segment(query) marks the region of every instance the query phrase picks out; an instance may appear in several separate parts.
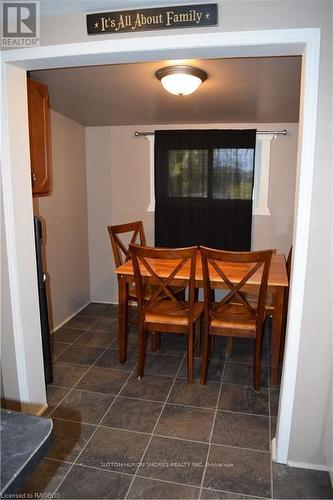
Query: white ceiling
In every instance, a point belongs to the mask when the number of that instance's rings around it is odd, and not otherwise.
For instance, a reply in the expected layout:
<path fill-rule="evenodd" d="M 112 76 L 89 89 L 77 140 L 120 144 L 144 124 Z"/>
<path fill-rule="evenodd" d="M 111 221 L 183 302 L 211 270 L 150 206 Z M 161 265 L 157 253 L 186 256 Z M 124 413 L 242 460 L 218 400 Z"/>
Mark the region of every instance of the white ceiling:
<path fill-rule="evenodd" d="M 207 72 L 208 78 L 196 92 L 190 96 L 175 96 L 167 93 L 155 76 L 156 70 L 176 61 L 169 61 L 46 70 L 32 72 L 31 77 L 48 84 L 51 108 L 87 126 L 118 125 L 137 125 L 171 123 L 195 123 L 242 122 L 269 123 L 298 122 L 299 113 L 301 57 L 277 57 L 193 60 L 177 62 L 190 64 L 199 67 Z"/>

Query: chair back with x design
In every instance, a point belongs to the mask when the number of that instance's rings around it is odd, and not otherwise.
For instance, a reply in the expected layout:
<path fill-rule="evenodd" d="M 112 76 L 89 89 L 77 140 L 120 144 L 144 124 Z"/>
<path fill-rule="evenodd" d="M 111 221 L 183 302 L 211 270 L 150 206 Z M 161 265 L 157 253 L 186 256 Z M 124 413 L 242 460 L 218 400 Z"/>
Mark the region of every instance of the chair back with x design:
<path fill-rule="evenodd" d="M 130 250 L 136 283 L 137 295 L 139 309 L 142 314 L 142 319 L 144 322 L 147 311 L 151 312 L 162 301 L 168 300 L 172 309 L 185 316 L 189 322 L 193 322 L 193 314 L 195 295 L 195 270 L 197 247 L 178 249 L 152 248 L 130 244 Z M 188 302 L 181 299 L 175 288 L 175 278 L 180 286 L 188 286 Z M 154 285 L 153 292 L 149 298 L 145 297 L 144 289 L 147 282 Z"/>
<path fill-rule="evenodd" d="M 273 251 L 269 250 L 248 252 L 233 252 L 210 249 L 205 247 L 201 247 L 204 287 L 205 304 L 210 317 L 221 316 L 225 312 L 233 314 L 238 314 L 242 311 L 256 318 L 256 323 L 261 325 L 265 316 L 265 306 L 267 290 L 267 284 L 270 264 Z M 260 279 L 255 281 L 260 284 L 258 284 L 257 300 L 250 302 L 244 292 L 244 288 L 250 284 L 251 279 L 257 272 L 261 272 Z M 228 291 L 220 301 L 212 302 L 212 295 L 211 291 L 214 286 L 214 277 L 224 282 Z M 236 304 L 242 307 L 238 308 L 229 307 Z"/>
<path fill-rule="evenodd" d="M 202 259 L 205 302 L 205 308 L 204 312 L 205 322 L 203 357 L 200 380 L 202 384 L 206 383 L 212 336 L 217 335 L 228 337 L 227 354 L 231 353 L 230 347 L 233 337 L 246 337 L 254 339 L 254 369 L 253 373 L 255 390 L 260 390 L 262 333 L 264 319 L 268 277 L 271 259 L 273 251 L 269 250 L 250 252 L 230 252 L 200 247 Z M 211 292 L 215 282 L 222 279 L 228 292 L 219 302 L 213 302 Z M 244 293 L 250 289 L 252 295 L 254 286 L 256 300 L 250 302 Z"/>
<path fill-rule="evenodd" d="M 139 329 L 137 372 L 138 379 L 142 377 L 144 372 L 146 345 L 146 332 L 158 332 L 187 335 L 187 357 L 188 383 L 193 384 L 194 358 L 194 350 L 198 355 L 200 351 L 200 317 L 203 311 L 203 304 L 195 301 L 195 279 L 197 247 L 178 249 L 151 248 L 131 244 L 130 247 L 137 293 L 137 297 L 139 317 Z M 185 295 L 180 296 L 176 291 L 178 284 L 183 292 L 185 286 L 188 290 L 188 299 L 185 301 Z M 151 285 L 152 292 L 148 298 L 144 292 L 147 284 Z"/>
<path fill-rule="evenodd" d="M 130 223 L 122 224 L 118 225 L 108 226 L 108 230 L 111 242 L 115 263 L 116 267 L 118 267 L 122 264 L 130 259 L 129 249 L 129 245 L 132 244 L 137 243 L 141 245 L 146 246 L 146 240 L 142 221 L 136 221 Z M 128 241 L 124 241 L 125 238 Z"/>

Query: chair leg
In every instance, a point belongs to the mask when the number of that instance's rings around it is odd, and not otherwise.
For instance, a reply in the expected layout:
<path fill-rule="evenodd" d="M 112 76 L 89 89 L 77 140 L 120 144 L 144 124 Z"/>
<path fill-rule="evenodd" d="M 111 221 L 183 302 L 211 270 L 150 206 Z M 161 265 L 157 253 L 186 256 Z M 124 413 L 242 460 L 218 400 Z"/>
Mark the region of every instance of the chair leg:
<path fill-rule="evenodd" d="M 205 323 L 204 335 L 203 344 L 203 354 L 201 368 L 200 380 L 200 384 L 206 384 L 207 373 L 208 367 L 208 358 L 210 357 L 211 345 L 211 337 L 209 334 L 209 330 Z"/>
<path fill-rule="evenodd" d="M 214 337 L 211 335 L 209 335 L 208 338 L 208 359 L 210 362 L 212 353 L 212 348 L 214 340 Z"/>
<path fill-rule="evenodd" d="M 119 292 L 119 310 L 118 314 L 119 332 L 119 360 L 122 364 L 126 362 L 127 350 L 128 324 L 128 283 L 126 283 L 122 280 L 118 280 Z"/>
<path fill-rule="evenodd" d="M 262 342 L 262 333 L 261 331 L 257 333 L 257 336 L 255 340 L 254 353 L 254 387 L 256 391 L 259 391 L 261 386 L 261 364 Z"/>
<path fill-rule="evenodd" d="M 151 351 L 154 353 L 158 352 L 160 345 L 160 334 L 158 333 L 152 333 L 151 338 Z"/>
<path fill-rule="evenodd" d="M 188 382 L 189 384 L 193 384 L 193 380 L 194 362 L 194 343 L 193 328 L 193 324 L 188 334 L 187 360 L 188 368 Z"/>
<path fill-rule="evenodd" d="M 232 352 L 233 342 L 233 337 L 227 337 L 227 346 L 226 353 L 229 357 L 230 356 Z"/>
<path fill-rule="evenodd" d="M 138 353 L 137 374 L 137 378 L 140 380 L 144 373 L 145 358 L 146 352 L 146 342 L 145 335 L 146 335 L 142 325 L 139 325 L 139 330 L 138 349 Z"/>
<path fill-rule="evenodd" d="M 196 321 L 195 326 L 195 343 L 196 341 L 195 355 L 196 357 L 200 357 L 201 345 L 201 320 L 200 318 Z"/>

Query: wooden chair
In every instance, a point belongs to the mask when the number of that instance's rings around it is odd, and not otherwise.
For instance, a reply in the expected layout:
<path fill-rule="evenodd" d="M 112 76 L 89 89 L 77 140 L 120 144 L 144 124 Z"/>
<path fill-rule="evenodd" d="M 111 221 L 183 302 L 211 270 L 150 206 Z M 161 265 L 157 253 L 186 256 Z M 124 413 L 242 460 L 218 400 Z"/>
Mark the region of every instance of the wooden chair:
<path fill-rule="evenodd" d="M 230 252 L 200 247 L 201 252 L 203 272 L 205 308 L 204 313 L 204 338 L 203 357 L 201 369 L 201 384 L 205 384 L 207 375 L 208 363 L 210 355 L 212 335 L 225 335 L 228 339 L 235 337 L 252 338 L 255 344 L 254 355 L 254 386 L 257 392 L 260 388 L 261 356 L 262 342 L 262 331 L 266 313 L 265 306 L 269 269 L 273 250 L 254 252 Z M 258 271 L 262 271 L 260 283 L 257 288 L 256 303 L 248 301 L 244 293 L 244 289 L 250 279 Z M 218 302 L 211 301 L 214 275 L 223 280 L 229 292 Z M 230 271 L 225 272 L 226 265 Z M 234 280 L 237 275 L 237 281 Z"/>
<path fill-rule="evenodd" d="M 142 220 L 132 222 L 118 225 L 108 226 L 108 230 L 111 242 L 115 264 L 116 268 L 131 259 L 129 251 L 129 245 L 132 244 L 137 243 L 146 247 L 146 239 Z M 126 290 L 126 312 L 130 302 L 137 302 L 137 294 L 135 285 L 129 284 Z M 156 335 L 152 335 L 152 351 L 155 352 L 158 348 L 158 339 Z M 137 326 L 138 322 L 129 318 L 127 312 L 126 313 L 127 323 L 136 324 Z M 150 293 L 149 292 L 146 288 L 146 293 Z"/>
<path fill-rule="evenodd" d="M 274 310 L 274 294 L 269 291 L 268 291 L 266 295 L 265 308 L 267 313 L 271 316 L 273 316 Z M 252 302 L 255 304 L 257 300 L 256 296 L 254 296 L 250 293 L 247 292 L 244 294 L 246 298 L 250 303 Z M 271 253 L 276 254 L 276 249 L 273 249 Z"/>
<path fill-rule="evenodd" d="M 286 327 L 287 319 L 288 307 L 289 289 L 289 285 L 285 291 L 283 314 L 282 335 L 281 342 L 279 358 L 279 363 L 281 363 L 283 359 Z M 266 300 L 265 307 L 267 313 L 272 317 L 274 316 L 274 294 L 268 291 L 266 296 Z M 291 261 L 292 257 L 292 247 L 291 247 L 288 254 L 286 261 L 286 267 L 288 282 L 290 282 Z M 254 301 L 253 296 L 247 293 L 245 295 L 247 299 L 250 303 Z M 232 342 L 228 345 L 227 352 L 229 354 L 231 354 L 232 348 Z M 274 249 L 272 253 L 276 253 L 276 249 Z"/>
<path fill-rule="evenodd" d="M 110 237 L 113 254 L 116 268 L 117 267 L 130 260 L 129 245 L 132 244 L 137 243 L 146 247 L 146 239 L 142 221 L 132 222 L 118 225 L 108 226 L 108 230 Z M 127 302 L 136 302 L 137 300 L 135 285 L 129 285 L 127 293 Z M 127 241 L 127 242 L 122 239 L 123 236 Z"/>
<path fill-rule="evenodd" d="M 195 347 L 195 335 L 197 345 L 200 341 L 200 317 L 203 311 L 203 304 L 195 302 L 195 272 L 197 247 L 177 249 L 151 248 L 130 244 L 130 252 L 132 257 L 135 279 L 139 312 L 139 331 L 137 375 L 139 379 L 143 376 L 145 361 L 145 332 L 159 332 L 183 334 L 187 335 L 188 383 L 193 384 L 194 351 Z M 176 294 L 171 284 L 176 277 L 180 278 L 185 266 L 189 269 L 189 274 L 183 278 L 180 284 L 188 287 L 188 300 L 186 301 Z M 144 292 L 144 286 L 148 279 L 155 287 L 154 294 L 147 300 Z M 164 269 L 167 259 L 168 269 Z"/>
<path fill-rule="evenodd" d="M 267 291 L 266 295 L 265 308 L 266 311 L 270 317 L 273 317 L 274 311 L 274 295 L 271 291 Z M 251 305 L 255 307 L 255 306 L 257 302 L 257 296 L 252 294 L 248 292 L 244 292 L 243 294 L 246 299 L 250 304 Z M 231 336 L 228 340 L 226 354 L 231 355 L 232 351 L 233 344 L 233 340 Z M 273 249 L 271 253 L 276 254 L 276 249 Z M 266 318 L 267 320 L 267 315 Z"/>
<path fill-rule="evenodd" d="M 142 221 L 137 221 L 118 225 L 108 226 L 108 230 L 110 237 L 114 258 L 116 268 L 131 258 L 129 252 L 129 244 L 134 243 L 138 243 L 141 245 L 146 246 L 146 239 L 145 235 Z M 128 244 L 121 239 L 121 235 L 131 239 Z"/>

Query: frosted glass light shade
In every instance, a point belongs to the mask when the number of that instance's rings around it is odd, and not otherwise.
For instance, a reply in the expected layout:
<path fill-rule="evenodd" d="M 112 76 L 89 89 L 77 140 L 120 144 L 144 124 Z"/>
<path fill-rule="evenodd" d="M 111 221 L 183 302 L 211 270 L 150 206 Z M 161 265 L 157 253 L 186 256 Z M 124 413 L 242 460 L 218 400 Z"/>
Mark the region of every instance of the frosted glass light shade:
<path fill-rule="evenodd" d="M 193 93 L 202 83 L 201 79 L 195 76 L 186 74 L 179 74 L 172 75 L 168 75 L 162 78 L 161 82 L 164 88 L 169 92 L 176 95 L 188 95 Z"/>
<path fill-rule="evenodd" d="M 171 66 L 169 67 L 159 69 L 156 73 L 156 77 L 160 80 L 165 90 L 175 95 L 187 95 L 191 94 L 199 88 L 203 81 L 207 79 L 207 74 L 200 69 L 188 66 Z"/>

